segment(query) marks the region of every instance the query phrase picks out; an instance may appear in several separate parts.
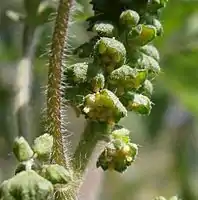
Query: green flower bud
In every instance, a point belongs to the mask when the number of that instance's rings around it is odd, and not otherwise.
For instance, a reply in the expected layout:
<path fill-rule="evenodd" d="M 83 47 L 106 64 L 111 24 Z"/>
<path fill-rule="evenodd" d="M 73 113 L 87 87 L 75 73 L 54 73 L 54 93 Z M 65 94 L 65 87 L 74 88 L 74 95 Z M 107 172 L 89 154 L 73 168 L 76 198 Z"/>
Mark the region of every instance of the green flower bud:
<path fill-rule="evenodd" d="M 111 23 L 109 22 L 105 22 L 105 21 L 103 22 L 96 22 L 94 25 L 92 30 L 97 33 L 100 37 L 115 37 L 117 34 L 117 30 L 115 26 Z"/>
<path fill-rule="evenodd" d="M 155 27 L 151 25 L 147 25 L 141 24 L 139 25 L 138 25 L 135 29 L 137 33 L 137 34 L 138 35 L 134 34 L 134 30 L 130 31 L 128 35 L 128 39 L 129 45 L 136 46 L 143 46 L 147 44 L 153 40 L 156 36 L 157 31 Z"/>
<path fill-rule="evenodd" d="M 128 129 L 124 128 L 120 128 L 113 130 L 111 136 L 111 140 L 116 140 L 118 139 L 126 143 L 129 143 L 130 142 L 130 138 L 129 137 L 130 131 Z"/>
<path fill-rule="evenodd" d="M 95 61 L 97 61 L 99 65 L 103 65 L 108 72 L 119 67 L 124 64 L 126 57 L 126 50 L 123 44 L 120 42 L 114 39 L 105 37 L 102 37 L 96 44 L 94 48 L 94 57 Z"/>
<path fill-rule="evenodd" d="M 129 111 L 133 111 L 143 115 L 149 115 L 152 107 L 152 104 L 149 98 L 146 96 L 139 94 L 137 94 L 132 92 L 128 92 L 123 95 L 121 100 L 124 106 L 125 105 Z"/>
<path fill-rule="evenodd" d="M 131 10 L 125 10 L 127 11 L 123 11 L 120 16 L 120 24 L 126 26 L 124 27 L 131 28 L 132 26 L 136 26 L 138 23 L 140 19 L 140 18 L 139 14 L 135 11 Z"/>
<path fill-rule="evenodd" d="M 12 178 L 3 182 L 0 187 L 0 192 L 1 200 L 42 200 L 51 199 L 53 196 L 53 186 L 49 181 L 38 175 L 35 171 L 31 170 L 27 171 L 24 171 L 19 173 Z"/>
<path fill-rule="evenodd" d="M 94 92 L 98 92 L 102 89 L 104 88 L 105 82 L 105 78 L 103 74 L 102 73 L 98 73 L 95 77 L 93 77 L 91 81 L 92 87 Z"/>
<path fill-rule="evenodd" d="M 148 56 L 152 57 L 153 58 L 158 62 L 160 61 L 160 56 L 158 51 L 156 47 L 152 45 L 146 45 L 140 48 L 141 53 L 142 52 Z"/>
<path fill-rule="evenodd" d="M 26 140 L 22 137 L 17 137 L 14 142 L 13 148 L 13 152 L 18 160 L 18 161 L 23 162 L 21 161 L 26 161 L 32 158 L 34 153 L 33 151 Z"/>
<path fill-rule="evenodd" d="M 82 63 L 77 63 L 72 65 L 68 67 L 67 67 L 65 72 L 66 78 L 69 83 L 76 83 L 74 84 L 85 83 L 87 80 L 87 76 L 88 64 L 84 62 Z"/>
<path fill-rule="evenodd" d="M 156 27 L 157 32 L 157 36 L 161 36 L 163 33 L 163 27 L 161 23 L 158 19 L 153 19 L 153 26 Z"/>
<path fill-rule="evenodd" d="M 136 89 L 140 87 L 143 83 L 145 80 L 147 76 L 147 70 L 142 70 L 136 69 L 126 65 L 123 65 L 123 66 L 115 70 L 110 74 L 109 79 L 109 83 L 118 87 L 122 87 L 125 89 Z"/>
<path fill-rule="evenodd" d="M 129 166 L 133 163 L 138 153 L 138 148 L 136 144 L 130 143 L 129 132 L 127 129 L 122 128 L 116 130 L 112 132 L 111 139 L 111 140 L 105 148 L 104 150 L 99 157 L 96 165 L 104 170 L 114 170 L 120 172 L 124 172 L 127 168 Z"/>
<path fill-rule="evenodd" d="M 142 69 L 146 69 L 155 74 L 158 74 L 160 72 L 160 68 L 159 64 L 153 57 L 149 56 L 145 55 L 147 54 L 142 54 L 138 60 L 137 65 L 138 68 Z"/>
<path fill-rule="evenodd" d="M 87 95 L 85 98 L 84 104 L 83 113 L 92 120 L 94 120 L 102 122 L 113 123 L 117 122 L 123 117 L 127 115 L 127 112 L 125 108 L 121 103 L 117 97 L 110 91 L 106 89 L 104 89 L 97 93 Z"/>
<path fill-rule="evenodd" d="M 152 81 L 146 80 L 145 81 L 142 86 L 139 90 L 139 94 L 140 93 L 150 98 L 153 92 L 153 86 L 151 82 Z"/>
<path fill-rule="evenodd" d="M 45 161 L 50 159 L 52 151 L 53 145 L 53 138 L 52 136 L 48 134 L 45 134 L 38 137 L 34 140 L 33 149 L 34 151 L 37 155 L 38 159 L 44 160 Z"/>
<path fill-rule="evenodd" d="M 44 165 L 42 168 L 40 175 L 51 182 L 53 184 L 67 184 L 71 179 L 71 177 L 69 173 L 64 167 L 57 164 L 52 164 L 54 165 Z"/>

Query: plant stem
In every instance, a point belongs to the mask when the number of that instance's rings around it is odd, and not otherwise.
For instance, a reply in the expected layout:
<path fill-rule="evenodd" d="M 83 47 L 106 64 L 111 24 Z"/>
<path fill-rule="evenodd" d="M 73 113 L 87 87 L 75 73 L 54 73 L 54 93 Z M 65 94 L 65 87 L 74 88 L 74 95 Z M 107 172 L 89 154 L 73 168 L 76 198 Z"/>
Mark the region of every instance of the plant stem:
<path fill-rule="evenodd" d="M 55 22 L 55 26 L 53 36 L 52 35 L 51 54 L 49 60 L 48 82 L 47 95 L 47 123 L 48 133 L 52 135 L 54 139 L 53 155 L 52 158 L 57 164 L 64 165 L 66 164 L 65 160 L 64 149 L 62 139 L 62 132 L 61 128 L 62 124 L 61 113 L 61 104 L 62 106 L 61 97 L 61 91 L 62 69 L 64 56 L 64 52 L 65 44 L 67 33 L 68 28 L 69 16 L 72 0 L 60 0 L 56 17 Z"/>
<path fill-rule="evenodd" d="M 72 162 L 73 160 L 73 166 L 74 170 L 79 171 L 82 176 L 85 171 L 86 168 L 92 154 L 96 146 L 99 141 L 104 140 L 108 138 L 108 135 L 111 129 L 112 128 L 108 125 L 107 124 L 94 122 L 88 121 L 86 126 L 79 143 L 73 156 Z"/>

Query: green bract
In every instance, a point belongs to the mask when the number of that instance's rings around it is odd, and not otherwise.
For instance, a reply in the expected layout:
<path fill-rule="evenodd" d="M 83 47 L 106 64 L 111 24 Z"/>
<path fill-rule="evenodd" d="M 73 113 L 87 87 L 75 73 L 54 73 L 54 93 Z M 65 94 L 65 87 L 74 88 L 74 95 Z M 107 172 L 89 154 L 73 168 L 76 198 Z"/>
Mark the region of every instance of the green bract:
<path fill-rule="evenodd" d="M 136 69 L 126 65 L 123 65 L 123 66 L 115 70 L 110 74 L 109 79 L 109 83 L 113 84 L 111 85 L 116 85 L 116 87 L 122 87 L 125 89 L 136 89 L 140 87 L 143 83 L 145 80 L 147 76 L 147 70 L 142 70 Z"/>
<path fill-rule="evenodd" d="M 49 160 L 52 152 L 53 142 L 53 138 L 52 136 L 48 134 L 43 134 L 45 135 L 42 135 L 34 140 L 33 149 L 35 153 L 36 153 L 38 158 L 42 160 Z"/>
<path fill-rule="evenodd" d="M 45 179 L 49 180 L 52 184 L 67 184 L 71 179 L 71 177 L 69 173 L 64 167 L 57 164 L 53 164 L 51 165 L 44 165 L 42 168 L 41 173 L 41 177 L 42 175 Z"/>
<path fill-rule="evenodd" d="M 53 186 L 50 182 L 39 175 L 35 172 L 31 170 L 27 171 L 24 171 L 19 173 L 12 178 L 3 182 L 0 187 L 0 199 L 3 200 L 44 200 L 51 199 L 53 196 Z"/>
<path fill-rule="evenodd" d="M 13 147 L 13 151 L 15 155 L 18 160 L 18 161 L 23 162 L 21 161 L 26 161 L 32 158 L 34 153 L 33 151 L 26 140 L 22 137 L 19 137 L 15 139 Z"/>
<path fill-rule="evenodd" d="M 96 44 L 94 48 L 94 58 L 97 63 L 101 65 L 109 72 L 113 71 L 112 70 L 117 68 L 124 64 L 126 57 L 126 51 L 124 45 L 120 42 L 114 39 L 105 37 L 102 37 Z"/>
<path fill-rule="evenodd" d="M 146 115 L 150 114 L 151 108 L 152 108 L 152 104 L 149 98 L 148 97 L 141 94 L 139 94 L 131 92 L 128 92 L 124 94 L 121 100 L 123 104 L 124 105 L 126 106 L 128 111 L 133 111 L 138 113 L 139 114 Z"/>
<path fill-rule="evenodd" d="M 157 32 L 157 30 L 154 26 L 150 25 L 148 25 L 140 24 L 140 26 L 139 24 L 135 30 L 139 30 L 137 31 L 137 35 L 133 32 L 135 31 L 130 31 L 128 35 L 128 41 L 131 46 L 143 46 L 147 44 L 153 40 L 156 36 Z"/>
<path fill-rule="evenodd" d="M 99 36 L 104 37 L 115 37 L 117 35 L 117 31 L 115 27 L 115 25 L 111 24 L 113 23 L 100 21 L 98 22 L 96 22 L 95 25 L 94 25 L 92 30 L 98 34 Z"/>
<path fill-rule="evenodd" d="M 123 12 L 122 12 L 120 16 L 120 24 L 126 26 L 124 27 L 131 28 L 132 26 L 136 26 L 138 23 L 140 19 L 140 18 L 139 14 L 135 11 L 131 10 L 127 10 Z"/>
<path fill-rule="evenodd" d="M 121 118 L 126 116 L 127 114 L 127 112 L 125 108 L 121 103 L 117 97 L 110 91 L 106 89 L 104 89 L 97 93 L 87 95 L 85 98 L 83 111 L 87 117 L 88 117 L 93 120 L 110 123 L 118 122 Z"/>

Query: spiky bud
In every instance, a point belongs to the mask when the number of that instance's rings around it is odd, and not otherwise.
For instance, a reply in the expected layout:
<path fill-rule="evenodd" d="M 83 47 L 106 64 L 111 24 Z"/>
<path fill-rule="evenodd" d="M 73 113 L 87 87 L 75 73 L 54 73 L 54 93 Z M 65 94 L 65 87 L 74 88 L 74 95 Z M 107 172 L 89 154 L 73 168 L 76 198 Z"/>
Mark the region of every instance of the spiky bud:
<path fill-rule="evenodd" d="M 33 149 L 35 153 L 36 153 L 38 158 L 45 161 L 45 160 L 49 160 L 52 153 L 53 142 L 53 138 L 52 136 L 48 134 L 45 134 L 38 137 L 34 140 Z"/>
<path fill-rule="evenodd" d="M 160 72 L 160 67 L 158 62 L 152 57 L 145 54 L 141 54 L 141 55 L 137 62 L 137 67 L 141 69 L 145 69 L 150 70 L 148 71 L 154 74 L 159 74 Z"/>
<path fill-rule="evenodd" d="M 115 39 L 104 37 L 102 37 L 96 44 L 94 48 L 94 58 L 96 62 L 104 67 L 106 71 L 110 72 L 124 64 L 126 57 L 126 50 L 123 44 L 117 40 Z"/>
<path fill-rule="evenodd" d="M 98 73 L 95 77 L 92 78 L 91 82 L 92 88 L 94 92 L 98 92 L 102 89 L 104 88 L 105 84 L 105 78 L 103 74 L 102 73 Z"/>
<path fill-rule="evenodd" d="M 147 76 L 147 70 L 140 70 L 135 68 L 131 68 L 131 67 L 127 65 L 124 65 L 119 68 L 115 70 L 110 74 L 109 79 L 109 83 L 116 86 L 120 88 L 121 87 L 127 90 L 130 89 L 136 89 L 140 87 L 143 83 L 145 80 Z"/>
<path fill-rule="evenodd" d="M 57 164 L 53 164 L 49 165 L 43 165 L 42 168 L 40 175 L 51 182 L 53 184 L 67 184 L 71 179 L 70 173 L 62 166 L 61 166 Z"/>
<path fill-rule="evenodd" d="M 125 10 L 127 11 L 123 11 L 120 16 L 120 21 L 119 19 L 120 24 L 124 26 L 126 28 L 131 28 L 132 26 L 136 26 L 138 23 L 140 19 L 140 18 L 139 14 L 135 11 L 131 10 Z"/>
<path fill-rule="evenodd" d="M 19 173 L 12 178 L 3 182 L 0 187 L 1 200 L 8 200 L 8 199 L 12 200 L 16 200 L 20 199 L 21 200 L 44 200 L 49 199 L 53 197 L 53 186 L 50 182 L 39 175 L 34 171 L 32 170 L 28 170 L 30 171 L 23 171 Z"/>
<path fill-rule="evenodd" d="M 34 154 L 33 150 L 31 148 L 26 140 L 22 137 L 17 137 L 14 142 L 13 148 L 13 152 L 15 155 L 18 161 L 23 162 L 21 161 L 26 161 L 32 158 Z"/>
<path fill-rule="evenodd" d="M 83 83 L 85 83 L 87 81 L 87 77 L 88 63 L 84 62 L 82 63 L 77 63 L 70 66 L 66 68 L 66 69 L 65 73 L 66 77 L 70 83 L 78 84 Z"/>
<path fill-rule="evenodd" d="M 148 56 L 152 57 L 153 58 L 158 62 L 159 62 L 160 58 L 159 52 L 158 51 L 156 47 L 152 45 L 146 45 L 140 48 L 141 53 L 142 52 Z"/>
<path fill-rule="evenodd" d="M 106 89 L 104 89 L 97 93 L 87 95 L 85 98 L 84 104 L 83 107 L 83 112 L 89 119 L 103 122 L 112 123 L 118 122 L 121 118 L 127 115 L 127 112 L 125 108 L 116 96 L 110 91 Z"/>
<path fill-rule="evenodd" d="M 92 30 L 94 31 L 92 32 L 96 32 L 100 37 L 109 37 L 111 38 L 116 36 L 117 34 L 117 30 L 115 26 L 115 24 L 114 26 L 111 22 L 105 21 L 98 21 L 100 22 L 96 22 L 94 25 Z"/>
<path fill-rule="evenodd" d="M 122 129 L 115 130 L 111 135 L 111 140 L 107 145 L 104 150 L 99 157 L 97 163 L 97 167 L 100 167 L 104 170 L 114 170 L 121 173 L 125 171 L 129 165 L 130 166 L 133 163 L 136 157 L 138 152 L 138 148 L 136 144 L 131 143 L 129 137 L 129 132 L 127 129 L 121 128 Z"/>

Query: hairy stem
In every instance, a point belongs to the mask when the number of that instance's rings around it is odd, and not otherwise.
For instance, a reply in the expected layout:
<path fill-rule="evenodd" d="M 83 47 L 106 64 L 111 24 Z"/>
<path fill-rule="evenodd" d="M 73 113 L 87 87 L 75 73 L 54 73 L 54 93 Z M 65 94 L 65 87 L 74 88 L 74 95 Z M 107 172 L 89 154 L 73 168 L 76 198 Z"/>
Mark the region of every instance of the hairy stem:
<path fill-rule="evenodd" d="M 80 171 L 81 176 L 85 172 L 87 165 L 94 150 L 96 146 L 99 141 L 107 139 L 109 137 L 107 137 L 111 129 L 111 127 L 106 124 L 95 122 L 88 121 L 84 131 L 82 135 L 79 143 L 73 156 L 72 162 L 73 160 L 73 166 L 76 171 Z"/>
<path fill-rule="evenodd" d="M 52 159 L 58 164 L 64 165 L 66 164 L 65 160 L 63 144 L 62 139 L 61 120 L 62 122 L 61 115 L 61 83 L 62 75 L 63 57 L 68 27 L 69 18 L 69 14 L 72 2 L 72 0 L 60 0 L 56 17 L 55 22 L 55 26 L 53 36 L 52 35 L 51 54 L 49 60 L 48 82 L 47 97 L 47 126 L 48 130 L 47 130 L 49 134 L 53 135 L 54 139 L 53 155 Z"/>

